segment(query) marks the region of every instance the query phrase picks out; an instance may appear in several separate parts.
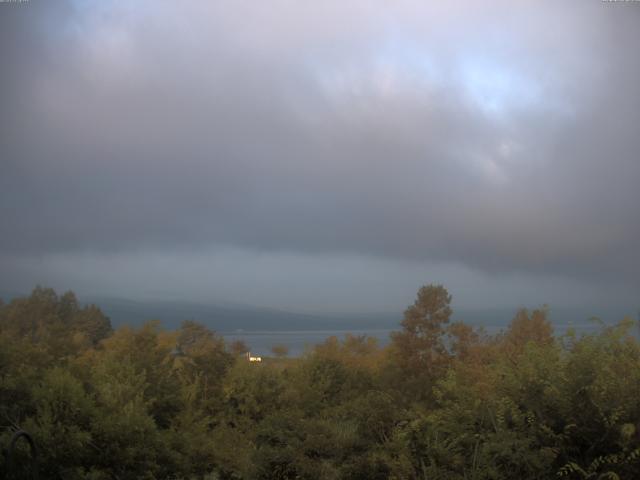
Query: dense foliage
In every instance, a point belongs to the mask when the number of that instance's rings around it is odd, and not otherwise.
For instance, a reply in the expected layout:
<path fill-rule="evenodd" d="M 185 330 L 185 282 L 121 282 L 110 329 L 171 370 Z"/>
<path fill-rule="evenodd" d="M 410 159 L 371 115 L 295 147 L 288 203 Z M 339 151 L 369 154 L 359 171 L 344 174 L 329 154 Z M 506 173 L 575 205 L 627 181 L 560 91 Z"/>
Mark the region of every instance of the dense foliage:
<path fill-rule="evenodd" d="M 300 358 L 288 358 L 284 346 L 274 348 L 275 357 L 256 363 L 247 362 L 242 344 L 226 345 L 222 338 L 196 322 L 184 322 L 179 331 L 164 331 L 157 322 L 113 331 L 108 320 L 96 306 L 81 307 L 72 292 L 59 296 L 50 289 L 36 288 L 31 295 L 0 306 L 0 423 L 5 426 L 0 435 L 0 445 L 6 447 L 15 429 L 30 431 L 38 446 L 40 478 L 75 479 L 550 479 L 640 478 L 640 347 L 631 318 L 593 334 L 554 336 L 545 310 L 519 311 L 506 331 L 493 337 L 462 323 L 451 323 L 450 295 L 442 286 L 423 286 L 388 347 L 380 348 L 373 338 L 347 335 L 344 339 L 330 338 Z M 28 449 L 16 452 L 18 467 L 28 463 Z M 7 458 L 1 457 L 0 478 L 8 474 Z"/>

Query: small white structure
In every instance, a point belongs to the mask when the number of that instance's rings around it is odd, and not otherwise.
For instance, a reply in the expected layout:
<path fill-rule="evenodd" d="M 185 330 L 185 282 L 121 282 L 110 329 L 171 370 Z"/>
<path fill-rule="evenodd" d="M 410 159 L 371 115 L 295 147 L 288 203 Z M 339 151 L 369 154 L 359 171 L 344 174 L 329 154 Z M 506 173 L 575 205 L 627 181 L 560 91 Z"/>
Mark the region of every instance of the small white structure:
<path fill-rule="evenodd" d="M 257 357 L 251 356 L 250 352 L 247 352 L 246 355 L 249 362 L 262 362 L 262 358 L 258 356 Z"/>

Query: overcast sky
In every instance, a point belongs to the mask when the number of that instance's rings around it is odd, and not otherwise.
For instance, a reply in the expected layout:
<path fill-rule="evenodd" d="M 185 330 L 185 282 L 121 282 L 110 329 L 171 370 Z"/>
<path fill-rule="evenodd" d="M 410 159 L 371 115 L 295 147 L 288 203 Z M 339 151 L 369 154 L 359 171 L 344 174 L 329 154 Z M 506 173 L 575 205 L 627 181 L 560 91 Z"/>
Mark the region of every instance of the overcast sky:
<path fill-rule="evenodd" d="M 0 4 L 0 291 L 29 291 L 36 283 L 93 295 L 231 302 L 313 312 L 400 310 L 412 301 L 420 284 L 444 283 L 454 296 L 454 306 L 470 307 L 524 305 L 640 305 L 640 2 L 564 1 L 244 1 L 79 1 L 34 1 Z"/>

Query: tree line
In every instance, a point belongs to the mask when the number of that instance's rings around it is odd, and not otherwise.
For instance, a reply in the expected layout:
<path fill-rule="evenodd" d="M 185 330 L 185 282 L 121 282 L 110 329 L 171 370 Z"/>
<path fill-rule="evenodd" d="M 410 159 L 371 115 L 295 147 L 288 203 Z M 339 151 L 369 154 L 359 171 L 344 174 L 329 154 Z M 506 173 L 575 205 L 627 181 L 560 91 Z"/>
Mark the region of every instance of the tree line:
<path fill-rule="evenodd" d="M 635 336 L 637 325 L 630 317 L 591 334 L 555 336 L 545 308 L 518 311 L 509 327 L 494 336 L 462 322 L 451 322 L 451 297 L 443 285 L 423 286 L 385 348 L 368 336 L 331 337 L 298 358 L 285 358 L 284 353 L 255 364 L 247 361 L 241 344 L 226 344 L 223 338 L 199 323 L 185 320 L 179 329 L 170 332 L 153 320 L 139 327 L 124 326 L 114 330 L 98 306 L 81 306 L 73 292 L 61 294 L 39 286 L 28 296 L 0 304 L 0 448 L 0 478 L 27 478 L 35 469 L 41 478 L 62 479 L 453 479 L 640 479 L 640 344 Z M 38 449 L 37 463 L 25 443 L 18 444 L 10 459 L 5 450 L 16 430 L 29 431 Z"/>

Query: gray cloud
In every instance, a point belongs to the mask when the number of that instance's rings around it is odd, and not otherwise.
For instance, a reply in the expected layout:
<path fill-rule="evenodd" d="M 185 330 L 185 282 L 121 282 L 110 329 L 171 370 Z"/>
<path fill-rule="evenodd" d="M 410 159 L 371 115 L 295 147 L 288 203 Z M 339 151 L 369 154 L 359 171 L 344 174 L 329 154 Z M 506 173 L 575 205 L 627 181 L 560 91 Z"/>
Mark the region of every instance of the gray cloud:
<path fill-rule="evenodd" d="M 4 66 L 2 76 L 0 212 L 3 221 L 0 249 L 6 259 L 91 251 L 103 255 L 150 251 L 203 251 L 223 247 L 268 252 L 273 255 L 356 256 L 417 264 L 454 263 L 479 272 L 568 276 L 575 279 L 620 279 L 630 291 L 639 291 L 640 186 L 640 58 L 635 51 L 640 38 L 640 6 L 597 2 L 438 2 L 428 6 L 421 2 L 267 2 L 32 2 L 1 5 L 0 51 Z"/>

